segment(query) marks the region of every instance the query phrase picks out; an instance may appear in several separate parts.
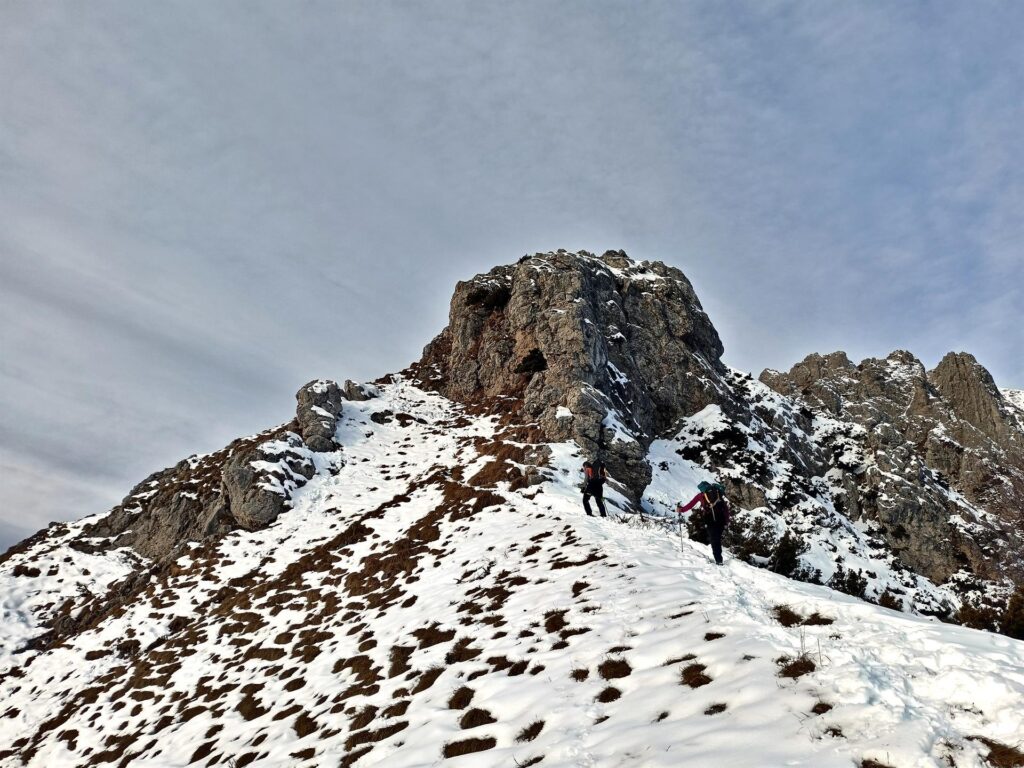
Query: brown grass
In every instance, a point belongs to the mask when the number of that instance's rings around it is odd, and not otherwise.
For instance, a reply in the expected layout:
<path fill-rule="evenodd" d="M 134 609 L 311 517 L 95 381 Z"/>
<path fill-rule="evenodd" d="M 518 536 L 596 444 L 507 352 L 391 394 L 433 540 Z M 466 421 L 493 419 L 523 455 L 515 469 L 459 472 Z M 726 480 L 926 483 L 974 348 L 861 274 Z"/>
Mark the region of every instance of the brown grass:
<path fill-rule="evenodd" d="M 350 719 L 350 731 L 356 731 L 361 730 L 369 725 L 375 719 L 377 712 L 377 707 L 371 705 L 367 705 Z"/>
<path fill-rule="evenodd" d="M 820 615 L 818 612 L 814 612 L 806 619 L 802 622 L 806 626 L 825 626 L 834 624 L 834 619 Z"/>
<path fill-rule="evenodd" d="M 319 725 L 307 712 L 303 711 L 299 715 L 295 720 L 293 724 L 294 730 L 300 739 L 319 730 Z"/>
<path fill-rule="evenodd" d="M 464 730 L 470 729 L 494 723 L 496 720 L 489 711 L 479 708 L 471 708 L 460 719 L 460 727 Z"/>
<path fill-rule="evenodd" d="M 408 727 L 408 722 L 402 721 L 371 731 L 365 730 L 354 733 L 350 735 L 345 744 L 346 749 L 350 752 L 356 747 L 384 740 Z"/>
<path fill-rule="evenodd" d="M 989 763 L 997 768 L 1019 768 L 1024 765 L 1024 754 L 1014 747 L 980 736 L 970 736 L 969 739 L 983 743 L 990 750 L 986 758 Z"/>
<path fill-rule="evenodd" d="M 795 679 L 799 678 L 814 671 L 816 666 L 809 656 L 805 655 L 796 658 L 786 657 L 781 657 L 775 661 L 780 665 L 779 677 Z"/>
<path fill-rule="evenodd" d="M 567 608 L 562 610 L 550 611 L 545 614 L 544 621 L 544 625 L 547 632 L 552 633 L 557 633 L 567 627 L 569 623 L 564 619 L 567 612 Z"/>
<path fill-rule="evenodd" d="M 467 637 L 463 637 L 455 644 L 446 656 L 446 663 L 449 665 L 474 659 L 481 654 L 481 650 L 470 647 L 472 643 L 472 639 Z"/>
<path fill-rule="evenodd" d="M 419 642 L 419 648 L 423 649 L 438 644 L 451 641 L 457 632 L 453 629 L 447 630 L 442 630 L 439 624 L 435 623 L 427 627 L 419 629 L 411 633 Z"/>
<path fill-rule="evenodd" d="M 705 674 L 706 667 L 703 664 L 695 663 L 684 668 L 681 673 L 681 683 L 695 689 L 708 684 L 712 682 L 712 678 Z"/>
<path fill-rule="evenodd" d="M 722 633 L 710 632 L 705 634 L 704 639 L 706 641 L 712 641 L 726 636 Z"/>
<path fill-rule="evenodd" d="M 448 709 L 464 709 L 469 706 L 473 698 L 475 692 L 470 688 L 463 686 L 456 690 L 449 699 L 448 704 Z"/>
<path fill-rule="evenodd" d="M 596 697 L 596 701 L 603 703 L 609 703 L 618 699 L 621 697 L 621 691 L 613 686 L 608 686 Z"/>
<path fill-rule="evenodd" d="M 703 713 L 708 716 L 712 716 L 720 713 L 726 711 L 728 705 L 724 703 L 717 703 L 708 707 Z"/>
<path fill-rule="evenodd" d="M 515 738 L 516 742 L 523 743 L 533 741 L 541 732 L 545 724 L 543 720 L 537 720 L 519 732 Z"/>
<path fill-rule="evenodd" d="M 440 666 L 435 666 L 428 669 L 421 674 L 411 692 L 413 694 L 417 694 L 430 688 L 441 674 L 444 672 L 444 668 Z"/>
<path fill-rule="evenodd" d="M 560 559 L 553 559 L 551 569 L 556 570 L 582 566 L 607 559 L 607 556 L 600 553 L 596 550 L 592 550 L 586 557 L 581 560 L 575 561 L 571 561 Z"/>
<path fill-rule="evenodd" d="M 669 666 L 686 661 L 690 661 L 696 659 L 696 655 L 692 654 L 687 654 L 680 657 L 675 657 L 668 660 L 662 666 Z"/>
<path fill-rule="evenodd" d="M 496 739 L 492 737 L 485 737 L 483 738 L 471 738 L 449 743 L 444 745 L 442 754 L 445 759 L 488 750 L 496 746 Z"/>
<path fill-rule="evenodd" d="M 822 615 L 816 611 L 809 616 L 805 617 L 787 605 L 779 605 L 774 607 L 773 612 L 776 619 L 782 626 L 791 627 L 800 625 L 805 626 L 826 626 L 834 623 L 834 619 Z"/>
<path fill-rule="evenodd" d="M 623 659 L 608 659 L 598 666 L 598 672 L 603 679 L 608 680 L 622 678 L 629 676 L 632 670 L 629 664 Z"/>
<path fill-rule="evenodd" d="M 802 623 L 803 617 L 798 613 L 793 610 L 787 605 L 779 605 L 774 607 L 773 612 L 776 619 L 783 627 L 791 627 L 796 626 Z"/>
<path fill-rule="evenodd" d="M 811 710 L 813 714 L 817 715 L 821 715 L 827 713 L 833 709 L 832 705 L 824 702 L 818 702 Z"/>
<path fill-rule="evenodd" d="M 582 682 L 587 680 L 589 676 L 589 669 L 583 668 L 574 668 L 571 672 L 571 678 L 578 682 Z"/>
<path fill-rule="evenodd" d="M 409 661 L 415 648 L 408 646 L 393 646 L 390 652 L 388 677 L 391 678 L 409 671 L 411 668 Z"/>
<path fill-rule="evenodd" d="M 410 704 L 409 700 L 402 700 L 384 709 L 381 713 L 382 718 L 389 719 L 387 718 L 399 717 L 405 714 Z"/>

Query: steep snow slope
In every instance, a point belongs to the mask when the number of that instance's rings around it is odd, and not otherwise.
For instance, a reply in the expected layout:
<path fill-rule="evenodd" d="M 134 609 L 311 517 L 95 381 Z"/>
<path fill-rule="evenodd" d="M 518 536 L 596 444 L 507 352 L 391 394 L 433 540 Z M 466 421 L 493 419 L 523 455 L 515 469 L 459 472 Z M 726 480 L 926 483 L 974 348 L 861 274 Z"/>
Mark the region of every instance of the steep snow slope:
<path fill-rule="evenodd" d="M 0 765 L 502 766 L 857 765 L 866 758 L 890 766 L 982 766 L 992 744 L 1024 741 L 1024 643 L 890 611 L 736 562 L 717 569 L 704 550 L 665 522 L 585 518 L 575 485 L 581 459 L 572 443 L 552 445 L 546 462 L 517 430 L 397 379 L 371 401 L 347 404 L 335 432 L 345 464 L 335 472 L 322 471 L 294 493 L 292 509 L 263 531 L 238 531 L 193 549 L 123 610 L 46 651 L 13 652 L 68 589 L 101 590 L 130 567 L 127 552 L 84 556 L 49 537 L 0 564 L 4 602 L 0 634 Z M 663 440 L 652 447 L 651 511 L 662 510 L 686 493 L 704 471 Z M 542 484 L 527 484 L 520 469 L 544 463 Z M 837 542 L 859 540 L 853 529 Z"/>

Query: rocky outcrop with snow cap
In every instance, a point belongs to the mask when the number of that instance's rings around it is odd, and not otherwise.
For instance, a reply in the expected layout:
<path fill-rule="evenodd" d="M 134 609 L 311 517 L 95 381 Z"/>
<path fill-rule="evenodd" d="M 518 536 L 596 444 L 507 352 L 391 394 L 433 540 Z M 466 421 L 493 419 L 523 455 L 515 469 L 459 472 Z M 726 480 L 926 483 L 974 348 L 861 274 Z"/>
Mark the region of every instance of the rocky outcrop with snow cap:
<path fill-rule="evenodd" d="M 631 497 L 638 499 L 651 477 L 645 453 L 652 440 L 678 420 L 723 397 L 723 345 L 688 280 L 679 270 L 657 262 L 635 262 L 619 250 L 600 255 L 559 251 L 528 256 L 513 265 L 499 267 L 457 285 L 451 301 L 448 327 L 425 349 L 419 376 L 426 385 L 459 402 L 502 401 L 500 407 L 527 422 L 535 422 L 547 441 L 575 440 L 589 456 L 601 456 Z"/>

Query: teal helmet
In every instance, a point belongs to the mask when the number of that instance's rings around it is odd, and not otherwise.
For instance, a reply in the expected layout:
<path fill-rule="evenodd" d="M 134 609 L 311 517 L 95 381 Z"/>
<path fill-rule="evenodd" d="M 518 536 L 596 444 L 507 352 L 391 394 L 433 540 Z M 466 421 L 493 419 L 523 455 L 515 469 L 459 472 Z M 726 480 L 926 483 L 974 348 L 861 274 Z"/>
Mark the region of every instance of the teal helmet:
<path fill-rule="evenodd" d="M 706 492 L 712 489 L 712 484 L 706 481 L 701 481 L 698 485 L 698 490 L 702 492 Z"/>

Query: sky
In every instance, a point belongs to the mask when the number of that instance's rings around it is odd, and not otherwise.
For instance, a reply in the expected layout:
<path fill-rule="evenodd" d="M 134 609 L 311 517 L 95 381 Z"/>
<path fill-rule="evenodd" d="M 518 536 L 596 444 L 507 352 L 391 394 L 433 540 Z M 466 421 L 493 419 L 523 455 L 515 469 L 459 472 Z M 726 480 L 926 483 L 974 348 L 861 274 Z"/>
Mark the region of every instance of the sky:
<path fill-rule="evenodd" d="M 724 340 L 726 363 L 757 374 L 764 366 L 785 369 L 812 352 L 846 351 L 854 360 L 909 348 L 931 368 L 949 350 L 973 352 L 1003 387 L 1024 388 L 1024 159 L 1024 4 L 1016 2 L 507 2 L 7 2 L 0 17 L 0 549 L 50 522 L 105 511 L 150 472 L 291 418 L 295 390 L 314 377 L 365 380 L 405 367 L 444 325 L 454 282 L 538 251 L 625 249 L 633 258 L 663 260 L 686 272 Z"/>

